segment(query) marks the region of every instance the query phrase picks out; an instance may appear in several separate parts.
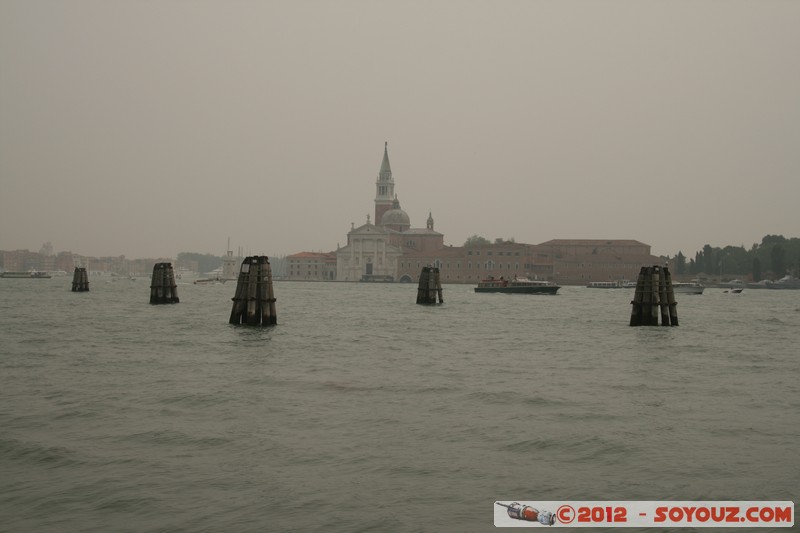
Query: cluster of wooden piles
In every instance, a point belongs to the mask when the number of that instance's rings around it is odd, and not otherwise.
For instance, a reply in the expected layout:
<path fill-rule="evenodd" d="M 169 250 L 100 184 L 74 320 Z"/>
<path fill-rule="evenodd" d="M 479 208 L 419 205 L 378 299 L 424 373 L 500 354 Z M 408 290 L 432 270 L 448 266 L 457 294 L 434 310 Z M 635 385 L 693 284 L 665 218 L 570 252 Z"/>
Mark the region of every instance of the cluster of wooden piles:
<path fill-rule="evenodd" d="M 89 291 L 89 287 L 88 274 L 85 267 L 76 267 L 74 271 L 72 285 L 72 292 L 85 292 Z"/>
<path fill-rule="evenodd" d="M 151 285 L 150 304 L 156 304 L 179 303 L 177 292 L 174 270 L 171 263 L 155 263 L 153 270 Z"/>
<path fill-rule="evenodd" d="M 233 305 L 229 323 L 233 324 L 260 325 L 265 326 L 277 324 L 274 292 L 273 289 L 271 267 L 267 256 L 252 256 L 244 259 L 238 277 L 236 292 L 233 298 Z"/>
<path fill-rule="evenodd" d="M 419 279 L 417 300 L 416 304 L 436 304 L 438 295 L 438 303 L 443 303 L 442 288 L 440 278 L 440 272 L 438 268 L 426 266 L 422 268 Z"/>
<path fill-rule="evenodd" d="M 642 267 L 640 271 L 633 301 L 630 322 L 630 326 L 653 325 L 659 325 L 659 311 L 661 318 L 661 326 L 678 326 L 677 305 L 671 280 L 671 276 L 668 267 L 652 266 L 650 267 Z"/>

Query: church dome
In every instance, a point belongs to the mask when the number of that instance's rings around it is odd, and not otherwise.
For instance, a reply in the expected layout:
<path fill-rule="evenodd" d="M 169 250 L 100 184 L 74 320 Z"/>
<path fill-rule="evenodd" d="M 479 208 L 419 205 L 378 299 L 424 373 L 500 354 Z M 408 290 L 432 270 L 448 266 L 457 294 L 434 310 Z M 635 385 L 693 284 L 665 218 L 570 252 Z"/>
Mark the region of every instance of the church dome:
<path fill-rule="evenodd" d="M 408 215 L 404 210 L 400 209 L 392 209 L 385 212 L 382 217 L 382 225 L 406 225 L 410 226 L 410 219 Z"/>
<path fill-rule="evenodd" d="M 410 219 L 407 213 L 401 209 L 398 199 L 395 197 L 392 208 L 386 211 L 381 218 L 381 225 L 394 227 L 394 229 L 408 229 L 410 226 Z"/>

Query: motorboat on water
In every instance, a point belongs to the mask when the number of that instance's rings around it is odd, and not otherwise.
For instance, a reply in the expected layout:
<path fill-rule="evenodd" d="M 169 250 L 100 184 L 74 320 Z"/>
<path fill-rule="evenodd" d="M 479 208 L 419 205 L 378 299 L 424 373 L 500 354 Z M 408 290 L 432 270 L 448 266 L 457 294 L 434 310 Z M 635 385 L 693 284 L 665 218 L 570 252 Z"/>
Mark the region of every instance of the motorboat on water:
<path fill-rule="evenodd" d="M 474 291 L 477 293 L 491 292 L 498 293 L 540 294 L 556 294 L 560 287 L 548 281 L 540 280 L 533 280 L 526 278 L 519 278 L 505 279 L 502 275 L 499 279 L 492 277 L 487 278 L 480 281 Z"/>
<path fill-rule="evenodd" d="M 218 276 L 212 278 L 202 278 L 194 280 L 193 284 L 198 285 L 212 284 L 216 284 L 225 283 L 226 279 Z"/>
<path fill-rule="evenodd" d="M 770 289 L 800 289 L 800 279 L 792 276 L 788 275 L 776 281 L 767 283 L 766 287 Z"/>
<path fill-rule="evenodd" d="M 697 280 L 693 280 L 689 282 L 673 282 L 672 284 L 673 292 L 676 294 L 703 294 L 705 287 Z"/>
<path fill-rule="evenodd" d="M 636 282 L 631 281 L 627 280 L 616 280 L 612 281 L 593 281 L 588 283 L 587 288 L 613 289 L 626 288 L 636 288 Z"/>
<path fill-rule="evenodd" d="M 28 271 L 8 271 L 0 273 L 0 277 L 4 278 L 17 279 L 48 279 L 52 277 L 48 272 L 32 270 Z"/>

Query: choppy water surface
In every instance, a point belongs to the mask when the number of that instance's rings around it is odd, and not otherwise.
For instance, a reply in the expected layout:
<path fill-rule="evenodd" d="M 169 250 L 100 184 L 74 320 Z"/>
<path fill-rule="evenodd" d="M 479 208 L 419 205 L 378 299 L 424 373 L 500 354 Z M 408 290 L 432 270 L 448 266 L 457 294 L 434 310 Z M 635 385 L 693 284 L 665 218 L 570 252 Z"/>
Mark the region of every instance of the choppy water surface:
<path fill-rule="evenodd" d="M 90 293 L 71 293 L 69 277 L 49 280 L 0 280 L 0 531 L 484 531 L 492 529 L 495 500 L 797 500 L 800 475 L 800 291 L 745 290 L 740 296 L 709 288 L 703 296 L 678 296 L 680 327 L 629 327 L 631 291 L 564 287 L 557 296 L 475 294 L 470 286 L 445 286 L 444 306 L 416 306 L 414 285 L 276 282 L 278 325 L 269 329 L 228 325 L 235 283 L 207 286 L 179 285 L 180 304 L 150 306 L 148 279 L 112 281 L 93 276 Z"/>

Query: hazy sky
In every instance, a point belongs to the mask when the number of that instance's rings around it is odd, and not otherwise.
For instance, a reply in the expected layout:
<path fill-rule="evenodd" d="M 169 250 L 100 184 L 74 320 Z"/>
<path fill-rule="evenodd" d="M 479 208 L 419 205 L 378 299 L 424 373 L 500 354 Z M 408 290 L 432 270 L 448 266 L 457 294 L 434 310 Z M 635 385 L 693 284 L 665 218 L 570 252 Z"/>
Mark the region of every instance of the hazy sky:
<path fill-rule="evenodd" d="M 0 249 L 37 249 L 48 240 L 56 250 L 96 256 L 171 257 L 184 250 L 223 255 L 229 236 L 233 249 L 276 256 L 301 251 L 329 251 L 344 243 L 352 222 L 360 226 L 374 210 L 375 184 L 386 140 L 398 196 L 414 227 L 424 227 L 429 210 L 447 244 L 460 245 L 472 234 L 536 244 L 554 238 L 636 239 L 651 245 L 655 254 L 693 254 L 704 246 L 751 245 L 766 234 L 800 235 L 800 1 L 479 1 L 310 1 L 0 0 Z"/>

